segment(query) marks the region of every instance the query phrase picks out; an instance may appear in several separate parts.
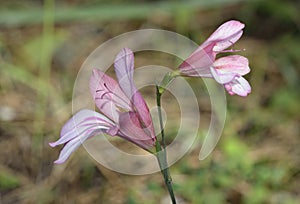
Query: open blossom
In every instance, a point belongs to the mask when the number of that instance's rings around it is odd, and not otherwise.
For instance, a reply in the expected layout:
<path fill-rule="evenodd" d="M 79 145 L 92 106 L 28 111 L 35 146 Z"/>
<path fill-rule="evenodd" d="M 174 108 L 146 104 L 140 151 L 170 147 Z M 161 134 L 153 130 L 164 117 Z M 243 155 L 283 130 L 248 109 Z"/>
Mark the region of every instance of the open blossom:
<path fill-rule="evenodd" d="M 114 64 L 116 74 L 118 82 L 101 71 L 95 68 L 90 79 L 90 91 L 97 107 L 103 113 L 100 113 L 90 110 L 85 109 L 78 112 L 63 126 L 59 140 L 48 144 L 53 147 L 64 143 L 65 145 L 55 163 L 64 163 L 70 155 L 87 139 L 101 132 L 113 136 L 119 136 L 133 143 L 146 150 L 151 151 L 155 144 L 156 138 L 150 113 L 147 105 L 135 86 L 133 81 L 134 61 L 134 56 L 131 50 L 124 47 L 116 57 Z"/>
<path fill-rule="evenodd" d="M 242 36 L 243 32 L 244 25 L 238 21 L 231 20 L 223 24 L 201 45 L 179 66 L 180 72 L 184 75 L 194 77 L 203 77 L 214 78 L 218 83 L 223 84 L 228 93 L 232 95 L 236 94 L 242 96 L 247 96 L 251 92 L 251 88 L 248 82 L 242 76 L 250 72 L 249 64 L 248 59 L 242 56 L 238 55 L 232 55 L 216 59 L 216 55 L 219 53 L 230 52 L 237 52 L 234 50 L 225 50 L 232 45 Z"/>

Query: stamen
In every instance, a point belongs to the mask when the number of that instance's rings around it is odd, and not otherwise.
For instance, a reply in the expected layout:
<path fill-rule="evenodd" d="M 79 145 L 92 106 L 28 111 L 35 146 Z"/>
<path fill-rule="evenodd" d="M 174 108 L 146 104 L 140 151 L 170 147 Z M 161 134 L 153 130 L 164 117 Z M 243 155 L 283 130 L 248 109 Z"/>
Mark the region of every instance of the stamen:
<path fill-rule="evenodd" d="M 102 100 L 106 99 L 103 97 L 107 96 L 107 99 L 105 100 L 109 100 L 108 102 L 110 101 L 116 104 L 119 104 L 119 106 L 122 106 L 118 100 L 118 99 L 123 102 L 127 105 L 128 105 L 127 109 L 130 109 L 130 104 L 125 100 L 121 97 L 116 94 L 112 91 L 110 89 L 105 82 L 104 84 L 103 82 L 103 86 L 107 89 L 98 89 L 97 88 L 96 93 L 102 92 L 101 91 L 105 92 L 100 95 L 100 96 L 95 98 L 95 100 Z M 112 97 L 111 95 L 115 96 L 116 97 Z M 125 107 L 124 109 L 126 109 Z"/>
<path fill-rule="evenodd" d="M 247 50 L 245 49 L 241 49 L 237 50 L 233 49 L 228 50 L 218 51 L 218 53 L 222 53 L 233 52 L 238 52 Z"/>

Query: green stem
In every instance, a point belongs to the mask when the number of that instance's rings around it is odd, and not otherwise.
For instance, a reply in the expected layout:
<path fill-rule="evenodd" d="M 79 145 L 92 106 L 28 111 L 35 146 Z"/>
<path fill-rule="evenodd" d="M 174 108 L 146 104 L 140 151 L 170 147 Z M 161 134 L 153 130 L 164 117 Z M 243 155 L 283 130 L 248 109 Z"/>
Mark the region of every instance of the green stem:
<path fill-rule="evenodd" d="M 164 77 L 161 83 L 161 84 L 156 86 L 156 95 L 158 110 L 159 122 L 161 131 L 161 135 L 162 147 L 158 141 L 156 143 L 156 156 L 158 160 L 159 166 L 161 170 L 161 172 L 164 178 L 164 181 L 168 190 L 171 199 L 173 204 L 176 204 L 176 201 L 172 185 L 172 178 L 171 178 L 168 166 L 167 159 L 167 155 L 165 139 L 165 134 L 164 130 L 163 123 L 161 108 L 161 97 L 164 92 L 166 88 L 171 82 L 178 74 L 174 72 L 175 73 L 167 73 Z"/>
<path fill-rule="evenodd" d="M 156 100 L 158 108 L 159 123 L 160 125 L 161 135 L 162 143 L 163 151 L 165 151 L 166 146 L 165 142 L 163 122 L 162 118 L 161 105 L 161 98 L 163 91 L 161 94 L 160 89 L 160 87 L 158 86 L 156 86 Z"/>
<path fill-rule="evenodd" d="M 156 149 L 157 153 L 156 155 L 162 175 L 163 175 L 164 181 L 168 190 L 169 194 L 173 204 L 176 204 L 176 201 L 172 185 L 172 179 L 170 175 L 165 153 L 166 151 L 161 149 L 161 146 L 157 140 L 156 145 Z"/>

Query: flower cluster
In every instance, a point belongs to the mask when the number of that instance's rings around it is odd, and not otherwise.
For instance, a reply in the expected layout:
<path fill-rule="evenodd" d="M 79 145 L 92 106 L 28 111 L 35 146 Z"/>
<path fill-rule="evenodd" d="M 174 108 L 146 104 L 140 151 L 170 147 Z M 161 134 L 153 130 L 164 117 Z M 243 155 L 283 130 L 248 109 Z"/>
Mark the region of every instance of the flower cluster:
<path fill-rule="evenodd" d="M 127 48 L 123 48 L 116 57 L 114 63 L 115 70 L 118 82 L 98 69 L 94 69 L 90 81 L 90 91 L 96 105 L 101 113 L 85 109 L 78 112 L 65 124 L 61 131 L 60 137 L 56 142 L 48 143 L 53 147 L 61 144 L 65 145 L 55 163 L 63 163 L 80 145 L 84 141 L 101 132 L 113 136 L 118 136 L 127 140 L 152 153 L 156 152 L 153 148 L 156 144 L 157 139 L 154 130 L 153 124 L 149 110 L 143 98 L 135 86 L 133 81 L 134 63 L 134 56 L 132 51 Z M 244 24 L 234 20 L 226 22 L 222 25 L 201 45 L 179 66 L 180 75 L 192 77 L 202 77 L 213 78 L 219 83 L 223 85 L 230 95 L 235 95 L 246 96 L 251 92 L 251 88 L 248 82 L 242 76 L 250 72 L 247 58 L 239 55 L 232 55 L 223 57 L 216 59 L 217 54 L 227 52 L 235 52 L 239 50 L 225 50 L 232 45 L 242 36 Z M 164 78 L 169 82 L 176 76 L 171 74 Z"/>
<path fill-rule="evenodd" d="M 231 96 L 235 94 L 242 96 L 247 96 L 251 92 L 251 88 L 248 82 L 242 76 L 250 72 L 247 58 L 239 55 L 232 55 L 216 59 L 217 53 L 234 52 L 239 50 L 225 50 L 231 46 L 242 36 L 243 32 L 244 25 L 238 21 L 231 20 L 223 24 L 202 44 L 178 67 L 183 75 L 194 77 L 203 77 L 214 78 L 218 83 L 223 84 L 225 88 Z"/>
<path fill-rule="evenodd" d="M 78 112 L 65 124 L 61 131 L 60 137 L 58 141 L 50 143 L 50 146 L 54 147 L 61 144 L 65 144 L 65 145 L 55 163 L 64 163 L 70 155 L 79 147 L 82 142 L 91 137 L 102 132 L 112 136 L 119 136 L 133 143 L 146 150 L 151 152 L 152 148 L 155 144 L 156 138 L 152 121 L 147 105 L 135 86 L 133 81 L 134 59 L 131 49 L 123 48 L 117 56 L 114 63 L 115 70 L 118 82 L 101 71 L 97 69 L 94 69 L 90 80 L 90 91 L 97 107 L 102 113 L 97 112 L 85 109 Z"/>

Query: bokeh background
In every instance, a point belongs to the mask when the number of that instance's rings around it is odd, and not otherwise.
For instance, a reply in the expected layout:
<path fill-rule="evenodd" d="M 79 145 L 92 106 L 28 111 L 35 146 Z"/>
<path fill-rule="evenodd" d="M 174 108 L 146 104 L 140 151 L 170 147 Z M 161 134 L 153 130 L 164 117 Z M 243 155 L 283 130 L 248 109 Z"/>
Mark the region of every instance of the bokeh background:
<path fill-rule="evenodd" d="M 149 0 L 68 0 L 64 1 L 44 0 L 35 1 L 5 0 L 0 2 L 0 203 L 8 204 L 17 203 L 109 203 L 144 204 L 168 203 L 168 196 L 160 174 L 140 176 L 131 176 L 119 174 L 106 169 L 97 163 L 81 147 L 64 165 L 52 165 L 59 153 L 60 147 L 53 149 L 48 146 L 48 142 L 56 140 L 59 136 L 60 129 L 72 113 L 72 90 L 76 76 L 83 62 L 90 53 L 103 42 L 125 32 L 146 28 L 155 28 L 173 31 L 186 36 L 200 44 L 222 23 L 231 19 L 239 20 L 246 24 L 244 35 L 234 48 L 247 50 L 240 53 L 249 59 L 252 70 L 246 77 L 252 85 L 253 92 L 246 98 L 228 96 L 227 119 L 222 137 L 213 153 L 203 161 L 197 160 L 202 141 L 197 143 L 189 153 L 171 168 L 175 191 L 180 203 L 188 203 L 199 204 L 203 203 L 216 204 L 221 203 L 244 204 L 293 204 L 300 203 L 300 105 L 299 79 L 300 65 L 300 40 L 299 36 L 300 22 L 300 2 L 296 0 L 201 0 L 171 1 Z M 199 109 L 209 116 L 209 102 L 205 95 L 196 91 L 199 95 Z M 153 98 L 153 92 L 143 92 L 146 98 Z M 209 122 L 210 117 L 203 117 L 203 123 Z M 129 142 L 119 141 L 120 145 L 125 145 Z M 195 83 L 192 79 L 188 79 L 191 85 Z M 205 133 L 200 130 L 199 137 Z M 173 66 L 178 65 L 174 59 Z"/>

